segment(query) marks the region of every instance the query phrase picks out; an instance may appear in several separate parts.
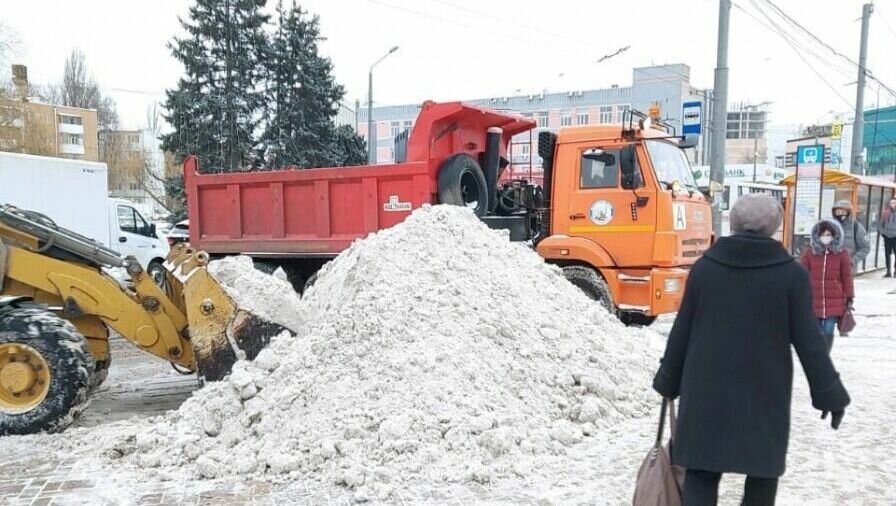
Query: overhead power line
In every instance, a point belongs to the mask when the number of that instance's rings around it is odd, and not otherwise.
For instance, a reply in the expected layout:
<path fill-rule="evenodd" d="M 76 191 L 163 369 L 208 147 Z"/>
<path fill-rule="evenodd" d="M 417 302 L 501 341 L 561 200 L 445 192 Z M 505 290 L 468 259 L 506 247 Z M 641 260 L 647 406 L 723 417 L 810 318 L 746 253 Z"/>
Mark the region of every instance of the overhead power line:
<path fill-rule="evenodd" d="M 744 13 L 766 29 L 780 36 L 815 75 L 839 98 L 849 107 L 855 105 L 848 99 L 820 72 L 816 68 L 806 57 L 803 52 L 793 40 L 787 36 L 785 31 L 780 28 L 770 17 L 768 13 L 760 9 L 760 14 L 767 19 L 768 23 L 778 28 L 775 28 L 764 22 L 740 5 L 736 3 L 732 2 L 733 6 Z M 875 131 L 887 141 L 892 144 L 896 144 L 896 142 L 882 132 L 879 132 L 875 127 Z"/>
<path fill-rule="evenodd" d="M 833 53 L 835 55 L 847 61 L 858 70 L 863 71 L 867 77 L 877 83 L 892 96 L 896 97 L 896 91 L 876 77 L 867 67 L 861 68 L 859 63 L 840 52 L 832 46 L 821 39 L 810 30 L 797 21 L 771 0 L 761 0 L 768 5 L 780 16 L 807 35 L 816 42 Z"/>
<path fill-rule="evenodd" d="M 557 43 L 548 44 L 542 40 L 533 40 L 519 35 L 515 33 L 510 33 L 503 31 L 497 31 L 492 27 L 488 29 L 460 21 L 456 19 L 451 19 L 401 5 L 397 5 L 379 0 L 365 0 L 366 2 L 383 7 L 413 15 L 419 17 L 453 25 L 464 28 L 471 32 L 498 36 L 535 46 L 541 46 L 550 45 L 558 50 L 581 57 L 585 56 L 591 59 L 596 59 L 594 53 L 580 49 L 578 45 L 563 44 Z"/>

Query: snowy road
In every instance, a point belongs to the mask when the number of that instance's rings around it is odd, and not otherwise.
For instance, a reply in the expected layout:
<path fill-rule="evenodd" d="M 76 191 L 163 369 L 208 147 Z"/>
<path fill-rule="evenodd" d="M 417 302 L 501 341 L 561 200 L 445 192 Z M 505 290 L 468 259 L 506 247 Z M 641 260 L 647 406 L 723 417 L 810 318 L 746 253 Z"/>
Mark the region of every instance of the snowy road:
<path fill-rule="evenodd" d="M 325 497 L 297 482 L 277 484 L 259 482 L 193 481 L 186 476 L 175 478 L 123 468 L 98 454 L 96 445 L 112 422 L 134 416 L 144 417 L 177 407 L 195 386 L 192 378 L 178 376 L 167 366 L 120 343 L 109 380 L 77 428 L 59 436 L 3 438 L 0 459 L 0 504 L 109 504 L 205 504 L 344 503 L 349 497 Z M 805 380 L 797 367 L 793 405 L 793 423 L 787 473 L 781 481 L 778 505 L 825 505 L 888 506 L 896 504 L 896 397 L 892 394 L 896 379 L 896 282 L 875 277 L 857 281 L 858 328 L 851 337 L 836 339 L 833 357 L 853 400 L 840 430 L 835 433 L 811 406 Z M 472 503 L 606 504 L 621 505 L 629 503 L 635 471 L 652 441 L 655 419 L 651 417 L 630 420 L 592 437 L 558 455 L 545 459 L 528 477 L 485 485 L 451 486 L 428 493 L 431 503 L 467 504 Z M 724 479 L 722 504 L 738 504 L 742 478 L 733 476 Z M 657 332 L 667 333 L 671 322 L 667 318 L 656 325 Z M 420 501 L 420 491 L 408 491 L 408 503 Z M 663 339 L 658 334 L 650 345 L 661 349 Z"/>

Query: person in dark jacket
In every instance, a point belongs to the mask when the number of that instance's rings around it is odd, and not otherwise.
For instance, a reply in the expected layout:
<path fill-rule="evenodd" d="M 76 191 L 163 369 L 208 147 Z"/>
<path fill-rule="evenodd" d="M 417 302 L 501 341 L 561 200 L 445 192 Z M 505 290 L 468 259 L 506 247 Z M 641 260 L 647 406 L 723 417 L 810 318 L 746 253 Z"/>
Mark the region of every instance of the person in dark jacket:
<path fill-rule="evenodd" d="M 822 333 L 826 340 L 829 352 L 833 344 L 835 327 L 839 320 L 846 312 L 847 308 L 852 308 L 854 291 L 851 260 L 844 246 L 844 236 L 842 227 L 836 221 L 824 219 L 812 227 L 810 238 L 810 246 L 802 255 L 801 262 L 808 271 L 812 288 L 813 303 L 815 314 L 818 319 Z"/>
<path fill-rule="evenodd" d="M 858 273 L 858 265 L 865 260 L 870 251 L 870 245 L 867 239 L 867 235 L 865 227 L 855 219 L 853 206 L 849 200 L 840 200 L 835 203 L 832 209 L 832 216 L 841 224 L 844 234 L 844 247 L 849 253 L 852 263 L 853 276 Z"/>
<path fill-rule="evenodd" d="M 886 270 L 885 277 L 893 277 L 894 273 L 891 262 L 892 256 L 896 255 L 896 198 L 891 198 L 886 208 L 882 211 L 880 220 L 878 224 L 878 230 L 883 238 L 885 247 L 885 258 Z"/>
<path fill-rule="evenodd" d="M 744 505 L 774 505 L 778 478 L 784 473 L 789 434 L 793 366 L 791 346 L 795 348 L 808 379 L 813 407 L 822 411 L 822 419 L 832 412 L 831 427 L 838 428 L 850 399 L 834 367 L 813 311 L 808 272 L 788 254 L 781 244 L 771 238 L 780 225 L 783 212 L 779 204 L 768 196 L 748 195 L 740 198 L 730 212 L 730 224 L 735 235 L 718 239 L 693 266 L 687 281 L 684 297 L 652 387 L 667 399 L 680 398 L 675 441 L 672 447 L 672 462 L 687 469 L 683 492 L 684 506 L 715 505 L 721 473 L 747 474 L 744 495 Z"/>

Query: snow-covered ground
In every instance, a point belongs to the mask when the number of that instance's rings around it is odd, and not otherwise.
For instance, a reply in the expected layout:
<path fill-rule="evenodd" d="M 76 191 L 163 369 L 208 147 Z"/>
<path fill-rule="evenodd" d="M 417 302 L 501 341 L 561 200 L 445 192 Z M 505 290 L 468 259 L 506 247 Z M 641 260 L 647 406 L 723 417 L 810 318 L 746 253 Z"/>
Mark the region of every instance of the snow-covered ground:
<path fill-rule="evenodd" d="M 133 351 L 114 363 L 108 383 L 82 421 L 80 427 L 58 436 L 9 437 L 0 439 L 0 504 L 30 504 L 37 498 L 52 500 L 52 504 L 160 504 L 173 503 L 338 504 L 350 502 L 351 495 L 332 496 L 306 482 L 277 483 L 236 478 L 200 481 L 122 466 L 98 453 L 106 428 L 114 432 L 114 425 L 106 421 L 154 414 L 177 405 L 192 387 L 189 378 L 179 380 L 160 363 Z M 840 430 L 834 432 L 811 406 L 805 380 L 796 367 L 791 440 L 787 472 L 780 484 L 778 505 L 873 505 L 890 506 L 896 504 L 896 397 L 893 392 L 896 378 L 896 281 L 880 279 L 875 275 L 857 281 L 857 328 L 850 337 L 836 339 L 832 356 L 853 399 Z M 500 503 L 509 504 L 629 504 L 635 473 L 654 436 L 655 415 L 627 420 L 604 430 L 557 454 L 542 457 L 538 468 L 524 478 L 507 479 L 485 484 L 454 485 L 428 491 L 429 503 L 440 504 Z M 738 505 L 743 477 L 725 477 L 721 504 Z M 649 345 L 659 350 L 672 321 L 667 318 L 656 323 Z M 396 502 L 420 503 L 420 491 L 398 491 Z M 158 383 L 171 382 L 171 389 L 160 389 Z"/>

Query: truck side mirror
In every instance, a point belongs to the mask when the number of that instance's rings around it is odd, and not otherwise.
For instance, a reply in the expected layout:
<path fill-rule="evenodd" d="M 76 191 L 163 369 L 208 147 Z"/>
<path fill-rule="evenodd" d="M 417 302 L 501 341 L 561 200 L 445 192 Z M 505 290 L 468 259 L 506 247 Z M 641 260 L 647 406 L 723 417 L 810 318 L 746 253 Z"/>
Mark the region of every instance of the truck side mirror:
<path fill-rule="evenodd" d="M 623 189 L 634 189 L 642 186 L 642 182 L 639 170 L 638 170 L 635 157 L 635 148 L 634 144 L 629 144 L 620 149 L 620 163 L 621 181 Z"/>
<path fill-rule="evenodd" d="M 150 223 L 148 226 L 148 233 L 149 237 L 156 238 L 157 236 L 157 228 L 155 223 Z"/>

